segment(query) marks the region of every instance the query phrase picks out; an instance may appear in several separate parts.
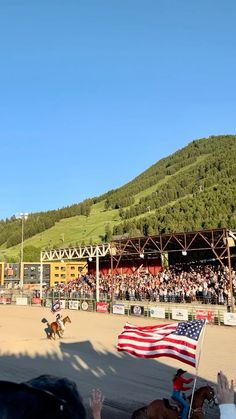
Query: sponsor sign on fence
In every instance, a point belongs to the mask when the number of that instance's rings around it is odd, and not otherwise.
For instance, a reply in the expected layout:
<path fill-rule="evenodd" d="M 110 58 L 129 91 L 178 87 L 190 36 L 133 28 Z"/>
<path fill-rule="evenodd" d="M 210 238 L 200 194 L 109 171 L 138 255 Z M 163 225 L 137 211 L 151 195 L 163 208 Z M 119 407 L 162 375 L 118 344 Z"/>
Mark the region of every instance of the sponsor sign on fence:
<path fill-rule="evenodd" d="M 70 300 L 69 301 L 69 309 L 78 310 L 79 306 L 79 302 L 78 301 Z"/>
<path fill-rule="evenodd" d="M 186 309 L 177 309 L 173 308 L 172 311 L 172 319 L 177 320 L 183 321 L 184 320 L 188 320 L 188 310 Z"/>
<path fill-rule="evenodd" d="M 46 299 L 45 303 L 45 307 L 50 308 L 51 308 L 52 304 L 52 303 L 51 299 Z"/>
<path fill-rule="evenodd" d="M 27 297 L 17 297 L 16 300 L 16 305 L 27 305 L 28 303 L 28 301 Z"/>
<path fill-rule="evenodd" d="M 196 309 L 195 315 L 195 319 L 206 319 L 207 322 L 212 323 L 214 322 L 214 311 L 212 310 L 206 310 L 198 309 L 197 311 Z"/>
<path fill-rule="evenodd" d="M 236 326 L 236 313 L 230 313 L 226 312 L 228 313 L 224 313 L 224 323 L 225 325 Z"/>
<path fill-rule="evenodd" d="M 83 301 L 81 305 L 81 307 L 83 311 L 87 311 L 89 308 L 89 306 L 87 302 L 85 301 Z"/>
<path fill-rule="evenodd" d="M 106 313 L 108 312 L 108 303 L 104 302 L 97 302 L 96 305 L 96 310 L 97 312 Z"/>
<path fill-rule="evenodd" d="M 60 300 L 60 305 L 61 309 L 65 309 L 65 305 L 66 301 L 64 300 Z"/>
<path fill-rule="evenodd" d="M 31 301 L 33 305 L 34 304 L 41 305 L 41 299 L 37 297 L 33 297 Z"/>
<path fill-rule="evenodd" d="M 11 297 L 5 296 L 0 296 L 0 304 L 11 304 Z"/>
<path fill-rule="evenodd" d="M 165 308 L 159 307 L 150 307 L 150 317 L 157 318 L 163 318 L 164 320 L 165 316 Z"/>
<path fill-rule="evenodd" d="M 131 313 L 136 316 L 140 316 L 144 314 L 144 308 L 143 306 L 135 305 L 131 305 Z"/>
<path fill-rule="evenodd" d="M 113 314 L 123 314 L 121 315 L 125 314 L 125 308 L 124 304 L 114 304 L 113 307 Z"/>

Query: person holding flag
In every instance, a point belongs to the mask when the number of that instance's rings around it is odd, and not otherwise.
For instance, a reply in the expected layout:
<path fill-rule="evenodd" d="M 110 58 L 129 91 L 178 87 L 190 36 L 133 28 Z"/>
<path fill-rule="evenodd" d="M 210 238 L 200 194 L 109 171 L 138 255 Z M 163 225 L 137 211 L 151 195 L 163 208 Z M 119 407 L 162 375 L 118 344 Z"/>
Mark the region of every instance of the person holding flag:
<path fill-rule="evenodd" d="M 188 415 L 189 408 L 189 404 L 187 400 L 183 398 L 182 394 L 181 393 L 182 391 L 186 391 L 191 389 L 191 387 L 185 387 L 185 384 L 188 384 L 195 380 L 192 378 L 186 379 L 182 376 L 188 371 L 183 370 L 182 368 L 178 369 L 172 380 L 173 386 L 172 398 L 176 401 L 182 406 L 181 419 L 187 419 Z"/>
<path fill-rule="evenodd" d="M 64 332 L 65 328 L 64 323 L 63 323 L 61 314 L 59 312 L 61 309 L 61 305 L 59 300 L 57 300 L 52 303 L 51 313 L 52 312 L 53 314 L 57 313 L 56 317 L 56 321 L 58 324 L 62 333 Z"/>
<path fill-rule="evenodd" d="M 164 356 L 173 358 L 189 365 L 195 368 L 196 372 L 195 378 L 186 380 L 182 376 L 186 371 L 178 369 L 173 379 L 173 398 L 181 403 L 183 410 L 181 415 L 181 419 L 186 419 L 191 410 L 194 392 L 196 383 L 203 339 L 202 337 L 198 354 L 198 344 L 205 328 L 206 323 L 205 319 L 197 319 L 197 320 L 175 323 L 170 323 L 147 326 L 138 326 L 126 323 L 122 331 L 118 336 L 117 350 L 127 352 L 138 357 L 147 358 L 156 358 Z M 192 395 L 190 405 L 181 397 L 181 390 L 185 390 L 190 389 L 183 386 L 194 381 Z"/>

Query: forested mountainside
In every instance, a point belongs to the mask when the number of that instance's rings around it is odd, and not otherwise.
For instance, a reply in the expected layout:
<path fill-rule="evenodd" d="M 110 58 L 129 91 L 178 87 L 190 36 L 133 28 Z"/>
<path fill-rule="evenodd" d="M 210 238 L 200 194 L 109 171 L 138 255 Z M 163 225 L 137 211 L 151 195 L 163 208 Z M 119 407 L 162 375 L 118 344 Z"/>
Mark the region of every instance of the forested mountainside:
<path fill-rule="evenodd" d="M 30 214 L 24 226 L 24 236 L 28 244 L 38 247 L 54 245 L 71 245 L 112 240 L 113 235 L 129 234 L 130 236 L 147 235 L 169 232 L 222 227 L 236 228 L 236 135 L 224 135 L 211 137 L 194 141 L 182 149 L 167 157 L 162 159 L 128 183 L 118 189 L 112 190 L 100 196 L 57 210 Z M 0 221 L 0 245 L 3 250 L 21 243 L 21 221 L 13 218 Z M 60 225 L 67 240 L 59 241 L 52 243 L 50 231 L 55 241 L 55 228 L 60 232 Z M 44 231 L 45 240 L 41 243 L 33 237 L 42 237 Z M 73 235 L 65 231 L 66 225 L 68 230 L 73 230 Z M 73 227 L 76 222 L 77 235 Z M 31 244 L 30 238 L 34 238 Z"/>
<path fill-rule="evenodd" d="M 213 137 L 197 141 L 193 141 L 190 145 L 157 163 L 129 184 L 131 196 L 135 181 L 139 179 L 141 184 L 151 184 L 157 178 L 155 190 L 139 199 L 137 203 L 134 203 L 127 208 L 120 208 L 119 213 L 124 222 L 114 228 L 114 232 L 121 234 L 135 229 L 149 235 L 159 232 L 187 231 L 191 230 L 222 227 L 236 228 L 236 136 L 224 136 L 222 137 Z M 106 199 L 114 204 L 114 195 Z M 147 210 L 154 210 L 152 215 L 147 215 Z"/>

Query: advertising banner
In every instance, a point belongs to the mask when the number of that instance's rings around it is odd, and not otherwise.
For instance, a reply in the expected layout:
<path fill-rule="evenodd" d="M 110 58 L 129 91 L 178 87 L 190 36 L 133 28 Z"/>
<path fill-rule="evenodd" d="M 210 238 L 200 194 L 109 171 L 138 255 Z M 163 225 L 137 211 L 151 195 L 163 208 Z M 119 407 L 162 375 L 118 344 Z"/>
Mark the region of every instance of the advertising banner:
<path fill-rule="evenodd" d="M 51 308 L 52 304 L 52 303 L 51 299 L 46 299 L 45 306 L 45 307 L 50 308 Z"/>
<path fill-rule="evenodd" d="M 172 319 L 181 321 L 188 320 L 188 310 L 186 309 L 177 309 L 173 308 L 172 311 Z"/>
<path fill-rule="evenodd" d="M 140 316 L 144 314 L 144 308 L 143 306 L 135 305 L 131 305 L 131 313 L 136 316 Z"/>
<path fill-rule="evenodd" d="M 0 304 L 11 304 L 11 297 L 5 296 L 0 296 Z"/>
<path fill-rule="evenodd" d="M 97 312 L 106 313 L 108 312 L 108 303 L 104 302 L 97 302 L 96 305 L 96 310 Z"/>
<path fill-rule="evenodd" d="M 121 315 L 125 314 L 125 308 L 124 304 L 114 304 L 113 307 L 113 314 L 123 314 Z"/>
<path fill-rule="evenodd" d="M 83 311 L 87 311 L 89 308 L 89 306 L 87 302 L 85 301 L 83 301 L 81 305 L 81 307 Z"/>
<path fill-rule="evenodd" d="M 60 300 L 60 305 L 61 309 L 65 309 L 65 300 Z"/>
<path fill-rule="evenodd" d="M 197 309 L 195 313 L 195 319 L 206 319 L 207 322 L 212 323 L 214 322 L 214 311 L 212 310 L 207 310 Z"/>
<path fill-rule="evenodd" d="M 26 297 L 17 297 L 16 300 L 16 305 L 27 305 L 28 303 L 28 301 Z"/>
<path fill-rule="evenodd" d="M 236 313 L 230 313 L 226 312 L 225 314 L 224 312 L 224 324 L 227 325 L 232 326 L 236 326 Z"/>
<path fill-rule="evenodd" d="M 69 309 L 78 310 L 79 306 L 79 302 L 78 301 L 70 300 L 69 301 Z"/>
<path fill-rule="evenodd" d="M 34 304 L 41 305 L 41 299 L 37 297 L 33 297 L 31 301 L 33 305 Z"/>
<path fill-rule="evenodd" d="M 159 307 L 150 307 L 150 317 L 157 318 L 161 318 L 165 319 L 165 308 Z"/>

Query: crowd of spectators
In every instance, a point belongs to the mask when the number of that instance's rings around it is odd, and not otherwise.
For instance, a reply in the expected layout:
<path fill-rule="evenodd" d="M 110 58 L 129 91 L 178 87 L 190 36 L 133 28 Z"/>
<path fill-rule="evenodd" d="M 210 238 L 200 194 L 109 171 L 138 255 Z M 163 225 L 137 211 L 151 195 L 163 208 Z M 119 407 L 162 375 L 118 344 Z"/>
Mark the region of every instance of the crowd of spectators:
<path fill-rule="evenodd" d="M 20 383 L 1 381 L 0 396 L 0 419 L 29 419 L 33 417 L 37 419 L 43 418 L 48 419 L 52 417 L 55 419 L 85 419 L 88 417 L 86 407 L 75 383 L 69 379 L 48 375 L 42 375 L 25 382 Z M 221 370 L 217 375 L 217 383 L 215 389 L 213 389 L 214 403 L 219 405 L 220 415 L 220 419 L 236 419 L 236 406 L 234 402 L 234 381 L 229 379 Z M 104 397 L 100 389 L 94 389 L 89 400 L 91 419 L 102 419 L 102 414 Z M 188 402 L 184 399 L 185 407 L 182 411 L 181 418 L 187 417 L 189 408 Z M 193 378 L 186 380 L 182 379 L 183 383 L 192 382 Z M 180 369 L 176 372 L 181 372 L 185 373 L 186 371 Z M 144 417 L 151 417 L 147 412 Z M 185 390 L 191 389 L 191 387 L 186 387 Z"/>
<path fill-rule="evenodd" d="M 231 282 L 234 295 L 236 296 L 236 271 L 231 269 L 231 281 L 229 277 L 229 272 L 228 268 L 216 267 L 208 265 L 200 265 L 183 269 L 180 267 L 171 267 L 160 272 L 156 276 L 149 273 L 136 274 L 118 274 L 114 275 L 108 274 L 99 276 L 99 290 L 100 298 L 106 300 L 112 299 L 115 301 L 119 300 L 138 301 L 167 302 L 190 303 L 196 301 L 206 304 L 211 304 L 230 305 L 231 291 Z M 89 274 L 80 276 L 75 280 L 65 283 L 59 283 L 54 288 L 46 289 L 47 295 L 53 292 L 62 297 L 94 299 L 96 294 L 96 276 Z"/>

